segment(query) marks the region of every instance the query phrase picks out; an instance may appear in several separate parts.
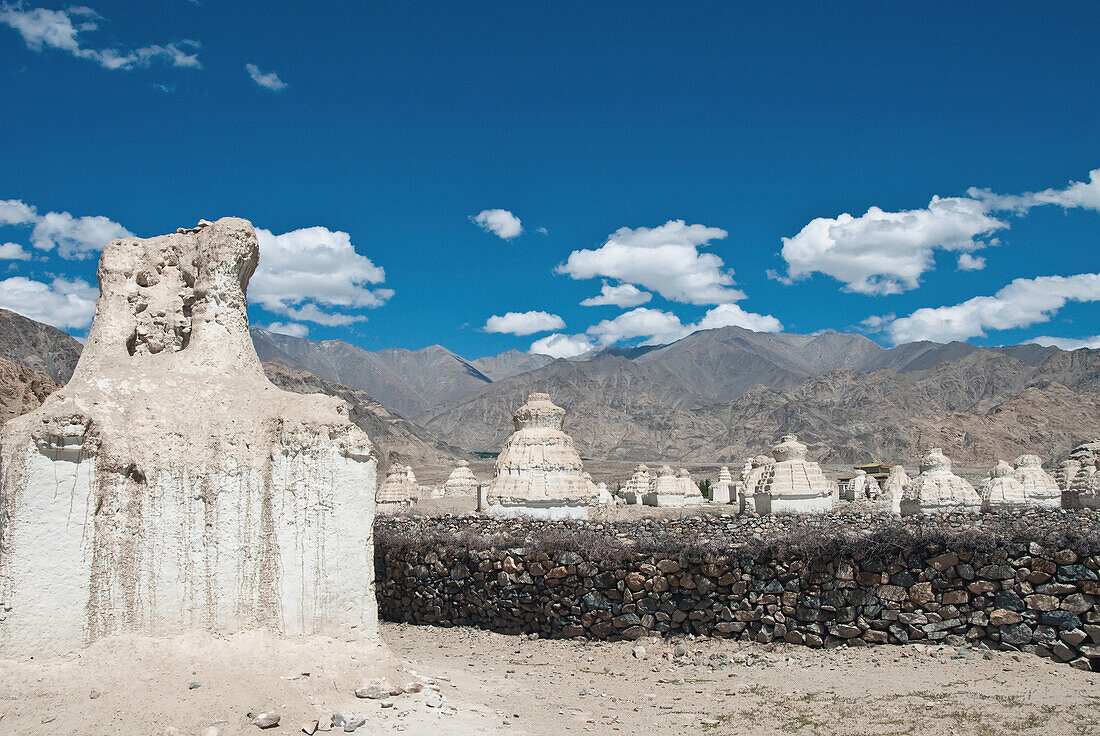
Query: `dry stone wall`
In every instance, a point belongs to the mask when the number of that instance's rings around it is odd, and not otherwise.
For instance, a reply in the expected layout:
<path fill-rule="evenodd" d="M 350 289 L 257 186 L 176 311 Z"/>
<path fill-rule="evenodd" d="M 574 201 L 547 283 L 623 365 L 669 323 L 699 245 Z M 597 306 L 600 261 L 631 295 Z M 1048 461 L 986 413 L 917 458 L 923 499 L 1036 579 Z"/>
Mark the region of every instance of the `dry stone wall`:
<path fill-rule="evenodd" d="M 640 522 L 561 522 L 412 517 L 380 519 L 376 528 L 379 611 L 386 619 L 420 624 L 473 626 L 507 633 L 603 639 L 634 639 L 648 635 L 693 634 L 765 642 L 778 641 L 823 647 L 934 641 L 1012 649 L 1055 659 L 1083 669 L 1100 669 L 1100 516 L 1094 511 L 1037 510 L 1013 515 L 954 515 L 900 520 L 871 514 L 754 518 L 715 516 Z"/>

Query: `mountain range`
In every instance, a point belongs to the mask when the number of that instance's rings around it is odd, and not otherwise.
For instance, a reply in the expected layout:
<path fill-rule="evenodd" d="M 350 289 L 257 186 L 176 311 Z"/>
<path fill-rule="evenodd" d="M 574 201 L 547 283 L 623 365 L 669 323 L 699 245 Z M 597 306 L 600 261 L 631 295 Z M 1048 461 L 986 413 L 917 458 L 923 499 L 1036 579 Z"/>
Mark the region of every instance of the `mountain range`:
<path fill-rule="evenodd" d="M 878 460 L 913 462 L 925 447 L 940 446 L 960 463 L 986 463 L 1028 452 L 1050 459 L 1100 432 L 1100 350 L 1067 351 L 1035 345 L 984 348 L 965 343 L 916 342 L 885 349 L 862 335 L 829 331 L 814 335 L 766 333 L 727 327 L 697 332 L 669 345 L 637 348 L 601 348 L 568 361 L 513 351 L 469 361 L 439 345 L 417 350 L 367 351 L 338 340 L 319 342 L 252 329 L 253 340 L 270 380 L 289 391 L 329 393 L 349 401 L 353 419 L 374 439 L 384 460 L 445 465 L 470 452 L 496 452 L 512 430 L 511 414 L 531 392 L 544 391 L 568 411 L 566 427 L 587 459 L 742 463 L 745 457 L 765 452 L 782 434 L 796 432 L 821 461 L 843 462 Z M 60 384 L 70 375 L 81 345 L 69 335 L 9 312 L 0 311 L 0 357 Z M 0 393 L 13 397 L 10 406 L 25 406 L 49 387 L 38 379 L 37 389 L 16 391 L 19 380 L 0 366 Z"/>

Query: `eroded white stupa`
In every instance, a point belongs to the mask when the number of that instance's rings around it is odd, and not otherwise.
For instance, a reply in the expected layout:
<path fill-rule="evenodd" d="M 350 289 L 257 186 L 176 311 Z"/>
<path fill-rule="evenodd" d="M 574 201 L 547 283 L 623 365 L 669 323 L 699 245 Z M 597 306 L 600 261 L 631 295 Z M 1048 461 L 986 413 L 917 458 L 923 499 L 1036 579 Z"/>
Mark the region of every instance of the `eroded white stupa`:
<path fill-rule="evenodd" d="M 860 469 L 856 469 L 854 476 L 840 485 L 840 499 L 855 502 L 874 501 L 878 497 L 881 491 L 876 479 Z"/>
<path fill-rule="evenodd" d="M 1055 477 L 1063 496 L 1063 506 L 1067 508 L 1100 508 L 1100 439 L 1079 444 L 1060 465 Z"/>
<path fill-rule="evenodd" d="M 901 515 L 901 503 L 905 488 L 911 480 L 905 470 L 904 466 L 898 464 L 891 467 L 889 475 L 882 486 L 882 490 L 876 500 L 876 509 L 896 515 Z"/>
<path fill-rule="evenodd" d="M 448 477 L 443 486 L 443 497 L 456 497 L 473 496 L 477 495 L 478 483 L 476 478 L 469 466 L 469 462 L 465 460 L 459 460 L 457 464 Z"/>
<path fill-rule="evenodd" d="M 380 509 L 392 510 L 398 507 L 408 506 L 418 499 L 419 488 L 412 470 L 410 466 L 402 466 L 395 463 L 389 469 L 387 476 L 378 489 L 376 499 Z"/>
<path fill-rule="evenodd" d="M 598 503 L 598 490 L 584 471 L 581 459 L 574 446 L 572 438 L 563 431 L 565 411 L 551 401 L 549 394 L 533 392 L 513 416 L 515 431 L 506 442 L 496 462 L 496 475 L 486 494 L 489 514 L 512 516 L 534 516 L 548 518 L 587 518 L 590 506 Z"/>
<path fill-rule="evenodd" d="M 772 450 L 774 462 L 761 464 L 752 493 L 759 513 L 791 513 L 814 514 L 825 513 L 833 508 L 837 492 L 836 486 L 825 477 L 818 463 L 806 460 L 807 446 L 797 441 L 796 435 L 785 435 Z M 750 474 L 751 478 L 758 468 L 754 467 Z"/>
<path fill-rule="evenodd" d="M 648 467 L 644 464 L 639 464 L 635 468 L 631 477 L 626 483 L 621 490 L 621 494 L 626 504 L 631 505 L 642 505 L 645 494 L 649 492 L 651 478 Z"/>
<path fill-rule="evenodd" d="M 945 456 L 940 448 L 932 448 L 921 460 L 920 473 L 906 485 L 901 500 L 900 512 L 904 515 L 946 513 L 953 512 L 976 513 L 981 509 L 981 497 L 971 484 L 953 473 L 950 459 Z"/>
<path fill-rule="evenodd" d="M 372 531 L 376 464 L 368 437 L 349 420 L 346 404 L 337 398 L 284 392 L 267 381 L 249 335 L 245 290 L 259 258 L 253 225 L 242 219 L 226 218 L 162 237 L 117 239 L 104 248 L 99 265 L 100 294 L 90 332 L 72 379 L 35 411 L 7 422 L 2 434 L 3 483 L 0 492 L 0 652 L 7 656 L 50 649 L 61 652 L 113 633 L 160 634 L 195 628 L 224 632 L 261 628 L 292 634 L 373 635 L 376 631 Z"/>
<path fill-rule="evenodd" d="M 996 510 L 1023 506 L 1027 505 L 1026 495 L 1023 483 L 1014 476 L 1012 467 L 1001 459 L 989 473 L 988 478 L 976 489 L 981 497 L 981 505 L 983 510 Z"/>
<path fill-rule="evenodd" d="M 1024 494 L 1028 505 L 1056 508 L 1061 507 L 1061 492 L 1054 478 L 1042 468 L 1041 459 L 1035 455 L 1020 455 L 1014 461 L 1014 475 L 1022 484 L 1024 488 Z"/>

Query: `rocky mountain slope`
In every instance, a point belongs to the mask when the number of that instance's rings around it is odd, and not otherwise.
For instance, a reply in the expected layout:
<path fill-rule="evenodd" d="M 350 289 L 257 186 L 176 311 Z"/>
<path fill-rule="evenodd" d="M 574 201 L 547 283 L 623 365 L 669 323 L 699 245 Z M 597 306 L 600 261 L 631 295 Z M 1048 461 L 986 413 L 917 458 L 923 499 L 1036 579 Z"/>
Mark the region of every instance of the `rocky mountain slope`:
<path fill-rule="evenodd" d="M 415 418 L 436 406 L 453 401 L 491 383 L 490 379 L 468 362 L 445 348 L 434 346 L 415 351 L 396 349 L 370 352 L 338 340 L 317 342 L 252 328 L 251 333 L 261 361 L 279 363 L 290 367 L 309 371 L 325 379 L 366 392 L 380 402 L 403 415 Z"/>
<path fill-rule="evenodd" d="M 58 384 L 65 384 L 71 376 L 83 346 L 69 335 L 51 326 L 30 319 L 6 309 L 0 309 L 0 357 L 48 377 Z"/>
<path fill-rule="evenodd" d="M 374 444 L 381 462 L 379 472 L 384 473 L 391 463 L 422 465 L 426 464 L 451 466 L 468 454 L 458 448 L 445 445 L 429 432 L 388 409 L 365 392 L 327 381 L 307 371 L 293 369 L 277 363 L 263 363 L 264 371 L 270 381 L 283 390 L 304 394 L 319 393 L 336 396 L 345 400 L 349 405 L 351 420 L 366 432 Z"/>
<path fill-rule="evenodd" d="M 696 392 L 675 405 L 664 398 L 665 386 L 650 384 L 650 376 L 619 382 L 612 378 L 637 377 L 624 359 L 607 356 L 580 365 L 560 361 L 537 371 L 508 379 L 433 416 L 425 425 L 445 440 L 476 450 L 497 449 L 511 430 L 510 412 L 531 389 L 547 389 L 568 412 L 567 427 L 584 457 L 629 460 L 677 460 L 741 464 L 745 458 L 765 451 L 783 434 L 795 431 L 821 460 L 839 462 L 879 460 L 913 462 L 927 446 L 938 445 L 959 462 L 984 463 L 1028 452 L 1052 458 L 1095 432 L 1100 422 L 1100 392 L 1097 388 L 1100 350 L 1057 351 L 1036 368 L 1000 350 L 975 349 L 926 369 L 903 372 L 836 370 L 808 378 L 789 388 L 759 384 L 730 400 L 708 403 Z M 729 385 L 710 380 L 707 391 L 728 390 Z"/>
<path fill-rule="evenodd" d="M 0 310 L 0 356 L 14 355 L 19 359 L 8 360 L 0 357 L 0 423 L 39 406 L 50 393 L 71 376 L 83 346 L 68 334 L 6 310 Z M 384 473 L 390 462 L 453 465 L 465 452 L 447 445 L 421 427 L 410 422 L 363 391 L 326 380 L 307 371 L 294 369 L 280 363 L 264 362 L 264 368 L 269 380 L 284 390 L 300 393 L 324 393 L 342 398 L 348 402 L 352 421 L 365 430 L 375 444 L 381 460 L 380 471 Z M 31 369 L 40 366 L 65 379 L 58 382 Z M 257 347 L 262 345 L 270 351 L 267 343 L 258 342 Z"/>
<path fill-rule="evenodd" d="M 447 465 L 464 451 L 497 451 L 512 430 L 511 414 L 532 391 L 547 391 L 568 411 L 567 426 L 584 458 L 739 463 L 765 450 L 784 433 L 795 431 L 825 461 L 848 462 L 874 460 L 913 462 L 924 446 L 940 445 L 960 463 L 988 463 L 994 456 L 1009 459 L 1026 451 L 1048 458 L 1062 454 L 1100 428 L 1100 350 L 1063 351 L 1034 345 L 982 348 L 965 343 L 913 343 L 886 349 L 861 336 L 829 331 L 813 336 L 761 333 L 730 327 L 699 332 L 668 346 L 599 349 L 569 361 L 513 351 L 469 361 L 437 345 L 420 350 L 366 351 L 338 340 L 317 342 L 252 329 L 252 338 L 272 380 L 288 390 L 325 392 L 343 397 L 352 405 L 353 418 L 376 442 L 383 457 Z M 0 310 L 0 356 L 20 356 L 11 362 L 67 378 L 79 354 L 80 344 L 65 333 Z M 26 406 L 48 386 L 28 376 L 8 372 L 10 385 L 2 389 L 11 406 Z"/>
<path fill-rule="evenodd" d="M 24 366 L 16 364 L 4 358 L 0 358 L 0 426 L 13 418 L 36 408 L 60 385 L 47 376 L 35 372 Z"/>

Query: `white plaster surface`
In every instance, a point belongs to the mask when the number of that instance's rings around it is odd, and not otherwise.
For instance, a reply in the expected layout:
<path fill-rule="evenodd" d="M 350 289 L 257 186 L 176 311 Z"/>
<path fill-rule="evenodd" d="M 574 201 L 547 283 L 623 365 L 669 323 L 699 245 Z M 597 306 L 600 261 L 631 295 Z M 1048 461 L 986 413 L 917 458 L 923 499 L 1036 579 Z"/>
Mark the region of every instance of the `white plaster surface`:
<path fill-rule="evenodd" d="M 368 437 L 348 420 L 346 404 L 335 398 L 284 393 L 266 380 L 248 334 L 245 289 L 259 257 L 255 233 L 248 221 L 227 218 L 174 234 L 150 239 L 126 238 L 106 245 L 99 266 L 101 293 L 88 341 L 71 381 L 35 411 L 7 423 L 2 434 L 3 483 L 0 498 L 0 649 L 6 655 L 70 649 L 115 632 L 164 633 L 193 628 L 224 632 L 261 628 L 288 633 L 372 634 L 376 629 L 372 536 L 375 459 Z"/>

